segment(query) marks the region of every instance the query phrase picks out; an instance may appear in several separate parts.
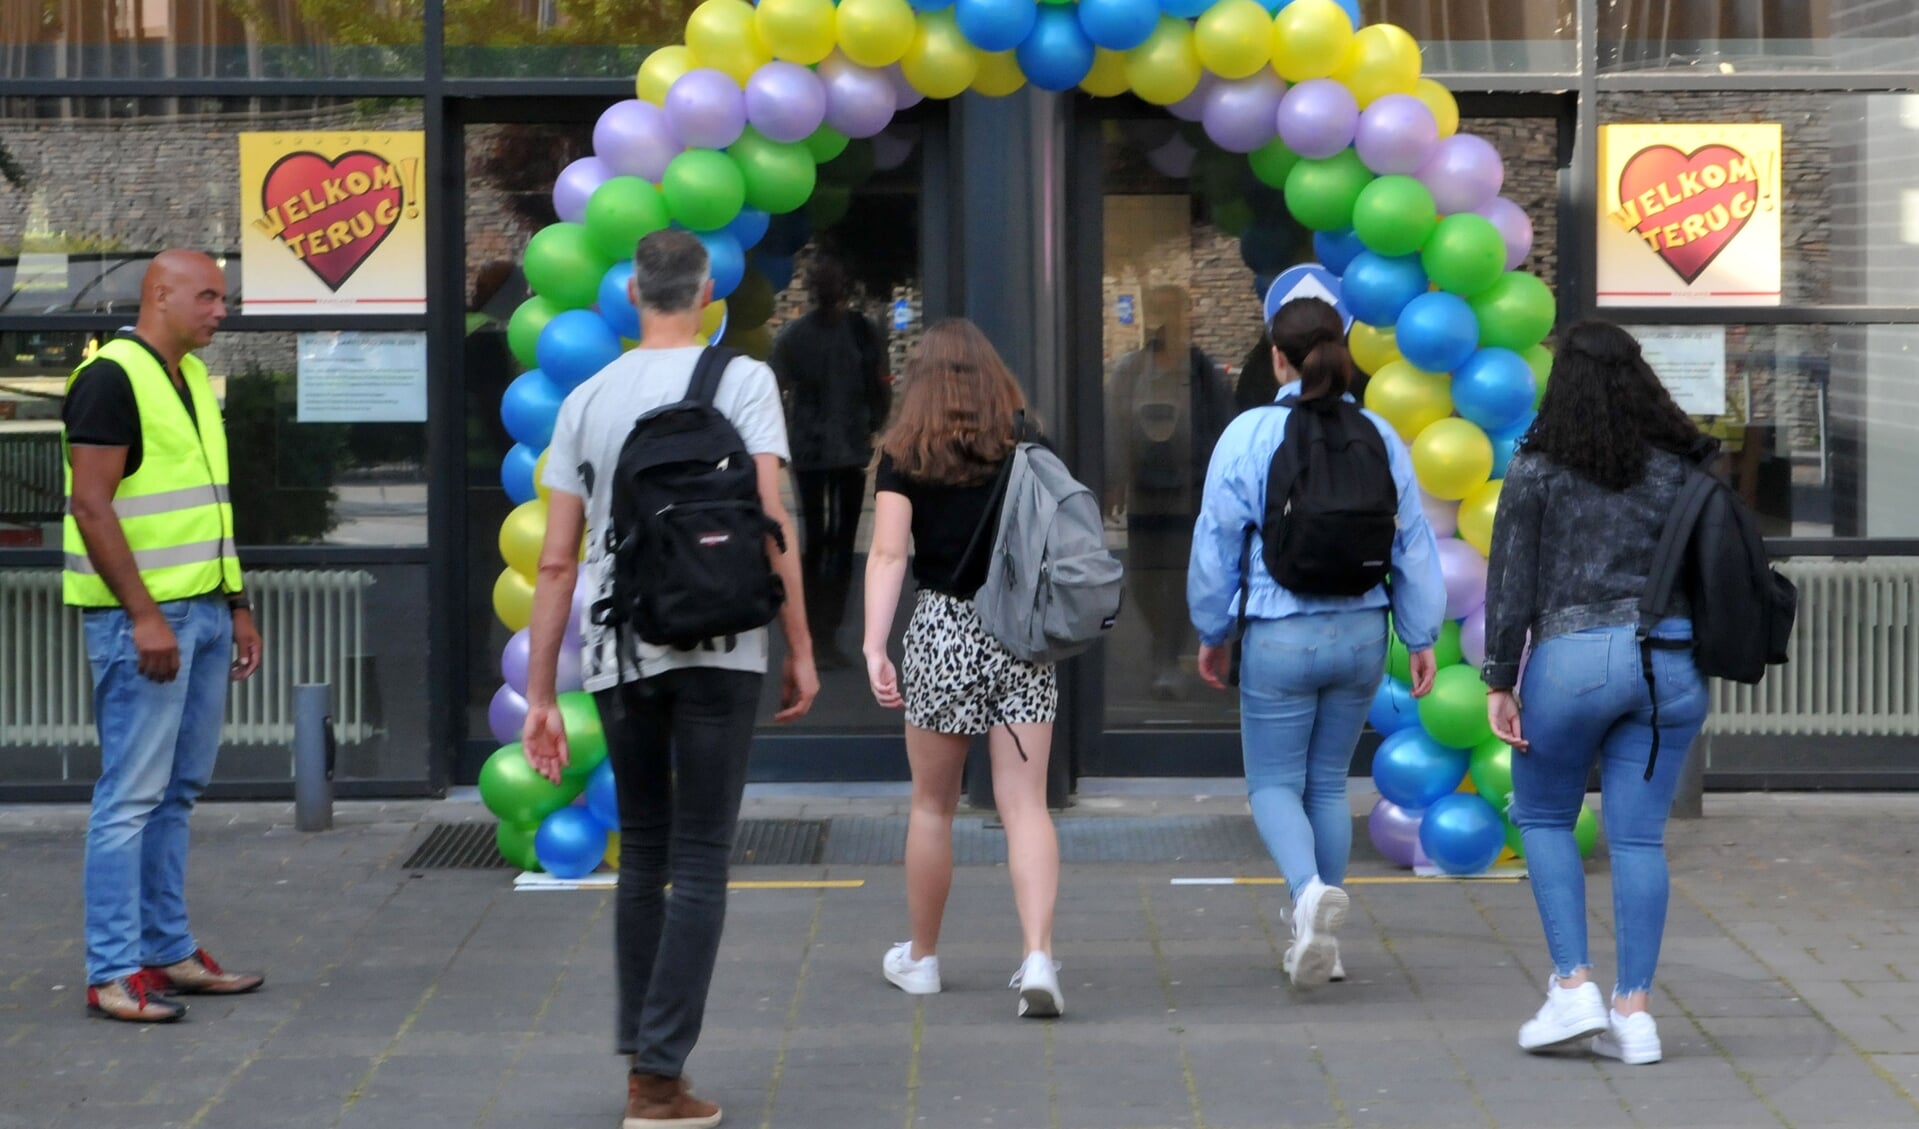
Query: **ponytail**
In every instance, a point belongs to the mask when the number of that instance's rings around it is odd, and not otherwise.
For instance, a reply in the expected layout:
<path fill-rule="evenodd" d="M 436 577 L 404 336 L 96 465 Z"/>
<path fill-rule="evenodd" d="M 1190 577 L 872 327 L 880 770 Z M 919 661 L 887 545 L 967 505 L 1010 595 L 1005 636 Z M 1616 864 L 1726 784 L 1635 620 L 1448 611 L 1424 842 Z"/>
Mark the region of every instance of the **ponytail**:
<path fill-rule="evenodd" d="M 1343 319 L 1330 304 L 1315 298 L 1302 298 L 1286 303 L 1274 316 L 1268 329 L 1273 344 L 1299 374 L 1301 381 L 1300 400 L 1337 400 L 1349 391 L 1353 381 L 1354 363 L 1347 345 Z"/>

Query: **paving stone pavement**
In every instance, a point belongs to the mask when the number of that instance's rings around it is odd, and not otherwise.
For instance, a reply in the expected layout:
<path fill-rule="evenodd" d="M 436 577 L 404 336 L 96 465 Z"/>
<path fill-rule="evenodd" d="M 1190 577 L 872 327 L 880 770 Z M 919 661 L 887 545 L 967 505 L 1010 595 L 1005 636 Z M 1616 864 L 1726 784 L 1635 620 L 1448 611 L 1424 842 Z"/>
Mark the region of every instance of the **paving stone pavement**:
<path fill-rule="evenodd" d="M 1360 849 L 1343 947 L 1352 982 L 1297 995 L 1278 972 L 1286 891 L 1275 884 L 1173 885 L 1175 877 L 1272 877 L 1271 862 L 1070 864 L 1064 873 L 1057 934 L 1068 1013 L 1060 1022 L 1017 1021 L 1007 981 L 1020 955 L 1003 866 L 961 868 L 941 950 L 946 992 L 917 1000 L 894 991 L 877 975 L 880 953 L 906 929 L 899 867 L 762 867 L 736 871 L 736 881 L 801 884 L 737 889 L 705 1032 L 688 1070 L 734 1126 L 1049 1129 L 1277 1129 L 1281 1127 L 1882 1127 L 1919 1125 L 1919 893 L 1910 878 L 1919 796 L 1805 794 L 1709 796 L 1707 819 L 1672 825 L 1673 905 L 1654 1003 L 1668 1059 L 1634 1069 L 1580 1055 L 1526 1057 L 1513 1044 L 1550 971 L 1524 882 L 1406 880 Z M 206 805 L 196 816 L 192 895 L 199 937 L 230 965 L 268 969 L 270 985 L 257 997 L 197 1001 L 185 1024 L 150 1029 L 85 1019 L 79 931 L 79 809 L 0 807 L 0 1129 L 614 1127 L 623 1097 L 622 1063 L 610 1053 L 611 896 L 604 892 L 513 893 L 506 871 L 410 871 L 400 865 L 433 823 L 483 818 L 471 803 L 340 804 L 335 831 L 299 834 L 285 805 Z M 1245 810 L 1224 781 L 1183 794 L 1121 787 L 1086 796 L 1066 820 Z M 757 817 L 897 816 L 901 795 L 787 788 L 748 802 Z M 1601 981 L 1612 974 L 1609 888 L 1602 859 L 1592 865 L 1589 906 Z"/>

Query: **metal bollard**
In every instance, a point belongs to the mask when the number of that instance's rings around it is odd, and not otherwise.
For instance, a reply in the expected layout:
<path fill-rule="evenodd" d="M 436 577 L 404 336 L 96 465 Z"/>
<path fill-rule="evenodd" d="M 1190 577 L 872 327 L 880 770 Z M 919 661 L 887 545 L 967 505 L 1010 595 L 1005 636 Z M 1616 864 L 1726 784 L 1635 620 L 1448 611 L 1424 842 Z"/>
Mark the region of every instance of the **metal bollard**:
<path fill-rule="evenodd" d="M 294 739 L 294 768 L 296 828 L 301 831 L 322 831 L 332 828 L 333 777 L 336 745 L 330 709 L 330 686 L 325 684 L 300 684 L 293 688 L 295 728 Z"/>

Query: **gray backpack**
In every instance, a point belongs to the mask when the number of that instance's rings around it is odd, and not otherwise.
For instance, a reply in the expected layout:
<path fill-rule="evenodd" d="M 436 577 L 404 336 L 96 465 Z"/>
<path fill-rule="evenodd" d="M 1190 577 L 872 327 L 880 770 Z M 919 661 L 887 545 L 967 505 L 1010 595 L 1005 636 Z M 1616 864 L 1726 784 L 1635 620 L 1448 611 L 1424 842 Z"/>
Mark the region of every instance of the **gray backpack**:
<path fill-rule="evenodd" d="M 1020 442 L 1001 475 L 1004 480 L 999 522 L 985 581 L 973 599 L 983 627 L 1020 659 L 1048 664 L 1082 652 L 1117 624 L 1123 592 L 1123 565 L 1106 549 L 1101 509 L 1092 492 L 1074 478 L 1054 452 L 1035 442 Z"/>

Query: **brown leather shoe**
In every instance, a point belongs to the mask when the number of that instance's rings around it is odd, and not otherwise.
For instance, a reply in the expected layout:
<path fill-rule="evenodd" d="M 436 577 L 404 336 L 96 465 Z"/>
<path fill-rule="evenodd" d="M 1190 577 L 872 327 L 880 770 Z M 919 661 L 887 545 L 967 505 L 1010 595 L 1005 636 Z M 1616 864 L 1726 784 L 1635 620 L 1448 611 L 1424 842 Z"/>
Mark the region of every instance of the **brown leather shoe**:
<path fill-rule="evenodd" d="M 131 976 L 88 987 L 87 993 L 87 1011 L 91 1016 L 129 1022 L 168 1023 L 177 1021 L 185 1015 L 187 1006 L 158 993 L 158 985 L 143 971 Z"/>
<path fill-rule="evenodd" d="M 630 1071 L 628 1077 L 628 1096 L 622 1129 L 707 1129 L 720 1124 L 722 1113 L 718 1105 L 694 1097 L 683 1077 L 666 1077 Z"/>
<path fill-rule="evenodd" d="M 258 990 L 266 980 L 264 974 L 227 972 L 202 948 L 189 957 L 169 966 L 148 968 L 144 971 L 158 990 L 190 994 L 223 995 L 242 994 Z"/>

